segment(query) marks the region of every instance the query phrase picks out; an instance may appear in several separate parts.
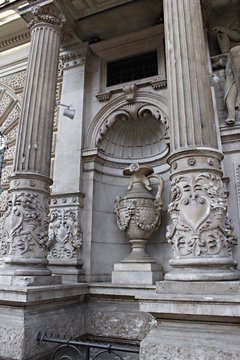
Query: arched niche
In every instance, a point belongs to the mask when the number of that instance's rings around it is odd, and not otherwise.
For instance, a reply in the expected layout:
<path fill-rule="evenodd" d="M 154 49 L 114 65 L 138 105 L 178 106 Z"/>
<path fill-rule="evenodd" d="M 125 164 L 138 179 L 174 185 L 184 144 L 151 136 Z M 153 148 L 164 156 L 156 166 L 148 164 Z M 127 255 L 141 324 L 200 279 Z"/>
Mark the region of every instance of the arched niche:
<path fill-rule="evenodd" d="M 142 91 L 136 94 L 134 101 L 129 103 L 123 95 L 111 101 L 100 110 L 91 123 L 86 133 L 84 151 L 96 149 L 98 156 L 111 164 L 122 164 L 126 165 L 132 162 L 145 163 L 153 163 L 166 157 L 169 150 L 168 143 L 168 115 L 166 99 L 160 96 Z"/>

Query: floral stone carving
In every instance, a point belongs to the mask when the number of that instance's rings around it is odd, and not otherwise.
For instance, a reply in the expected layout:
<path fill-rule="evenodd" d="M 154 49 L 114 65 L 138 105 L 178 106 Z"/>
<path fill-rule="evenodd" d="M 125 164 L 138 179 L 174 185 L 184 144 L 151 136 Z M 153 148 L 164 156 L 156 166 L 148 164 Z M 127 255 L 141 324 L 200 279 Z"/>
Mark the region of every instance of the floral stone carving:
<path fill-rule="evenodd" d="M 130 241 L 129 241 L 132 247 L 132 253 L 122 262 L 151 262 L 155 261 L 147 255 L 145 251 L 147 240 L 155 230 L 159 228 L 161 221 L 162 198 L 161 198 L 164 185 L 162 178 L 157 175 L 153 175 L 153 169 L 149 166 L 140 166 L 137 164 L 131 164 L 130 167 L 124 170 L 123 174 L 127 176 L 131 175 L 127 194 L 123 197 L 116 197 L 114 211 L 116 215 L 118 227 L 123 231 L 125 231 Z M 155 177 L 159 180 L 159 186 L 155 199 L 150 192 L 151 190 L 149 179 Z"/>
<path fill-rule="evenodd" d="M 173 247 L 174 252 L 176 256 L 193 257 L 198 257 L 204 255 L 219 255 L 228 257 L 234 243 L 234 238 L 232 228 L 226 214 L 226 197 L 223 190 L 221 179 L 218 175 L 208 173 L 198 174 L 199 175 L 181 176 L 175 177 L 172 183 L 171 195 L 172 199 L 169 205 L 169 211 L 173 220 L 173 224 L 169 226 L 167 236 Z"/>
<path fill-rule="evenodd" d="M 48 255 L 48 259 L 72 259 L 76 256 L 76 252 L 82 245 L 82 234 L 80 230 L 79 222 L 78 217 L 78 210 L 71 208 L 60 208 L 58 209 L 54 209 L 52 210 L 50 218 L 49 235 L 51 243 L 54 244 Z"/>
<path fill-rule="evenodd" d="M 239 272 L 234 269 L 237 264 L 232 255 L 232 248 L 235 243 L 235 239 L 232 227 L 228 217 L 226 196 L 222 181 L 222 173 L 220 167 L 220 163 L 222 155 L 215 150 L 213 151 L 201 149 L 189 151 L 186 153 L 177 153 L 169 159 L 169 163 L 173 165 L 178 160 L 178 167 L 172 167 L 171 181 L 171 201 L 169 205 L 169 212 L 173 223 L 167 229 L 167 238 L 173 249 L 173 257 L 169 263 L 175 268 L 164 276 L 166 280 L 201 281 L 233 280 L 239 278 Z M 191 161 L 188 161 L 194 157 L 195 161 L 193 166 Z"/>
<path fill-rule="evenodd" d="M 4 220 L 3 233 L 0 242 L 0 250 L 4 265 L 4 274 L 15 275 L 48 275 L 52 272 L 46 267 L 47 263 L 46 257 L 47 251 L 50 244 L 48 236 L 48 200 L 49 202 L 48 192 L 44 189 L 45 181 L 37 180 L 34 185 L 34 189 L 27 189 L 29 180 L 16 178 L 11 180 L 11 187 L 8 194 L 6 211 L 4 215 Z M 11 264 L 11 270 L 7 267 Z"/>
<path fill-rule="evenodd" d="M 48 208 L 48 201 L 47 197 L 28 192 L 22 192 L 18 194 L 8 194 L 7 210 L 4 217 L 5 219 L 5 226 L 1 243 L 2 255 L 11 254 L 15 254 L 20 256 L 27 252 L 32 251 L 35 246 L 42 248 L 44 250 L 48 247 L 49 243 L 48 236 L 48 222 L 46 221 Z"/>

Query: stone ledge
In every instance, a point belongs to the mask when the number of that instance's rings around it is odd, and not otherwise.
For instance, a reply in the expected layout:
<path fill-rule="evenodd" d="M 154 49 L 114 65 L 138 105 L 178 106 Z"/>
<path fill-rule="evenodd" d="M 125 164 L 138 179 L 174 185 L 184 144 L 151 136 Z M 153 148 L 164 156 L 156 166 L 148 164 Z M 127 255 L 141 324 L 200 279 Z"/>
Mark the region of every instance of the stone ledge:
<path fill-rule="evenodd" d="M 155 294 L 156 285 L 135 285 L 137 284 L 131 285 L 122 284 L 102 283 L 90 283 L 89 286 L 89 294 L 92 295 L 102 295 L 109 296 L 107 295 L 116 296 L 126 296 L 133 297 L 143 295 Z"/>
<path fill-rule="evenodd" d="M 50 285 L 42 286 L 21 287 L 19 286 L 5 286 L 0 289 L 0 304 L 11 303 L 11 304 L 16 303 L 24 305 L 30 303 L 34 303 L 51 301 L 65 299 L 69 299 L 73 297 L 83 296 L 88 294 L 88 284 L 71 284 Z"/>
<path fill-rule="evenodd" d="M 202 281 L 198 282 L 188 281 L 160 281 L 156 283 L 156 292 L 160 294 L 182 294 L 205 295 L 211 295 L 209 294 L 216 295 L 240 295 L 240 281 Z"/>
<path fill-rule="evenodd" d="M 223 321 L 230 319 L 235 318 L 236 320 L 240 318 L 240 295 L 193 295 L 189 294 L 185 295 L 181 294 L 155 294 L 157 295 L 145 296 L 137 296 L 136 299 L 140 300 L 139 307 L 140 311 L 151 313 L 157 318 L 165 317 L 167 315 L 172 318 L 181 316 L 182 318 L 197 317 L 209 318 L 212 317 L 221 317 Z"/>

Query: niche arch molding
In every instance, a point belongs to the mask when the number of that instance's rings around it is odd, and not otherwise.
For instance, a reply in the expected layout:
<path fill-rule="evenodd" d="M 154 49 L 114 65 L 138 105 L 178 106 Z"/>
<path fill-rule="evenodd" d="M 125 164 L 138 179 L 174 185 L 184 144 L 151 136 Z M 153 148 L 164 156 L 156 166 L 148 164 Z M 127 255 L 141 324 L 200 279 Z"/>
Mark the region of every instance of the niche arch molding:
<path fill-rule="evenodd" d="M 93 119 L 87 130 L 84 145 L 83 156 L 87 157 L 87 154 L 93 153 L 106 162 L 111 163 L 128 165 L 132 162 L 158 164 L 164 160 L 169 152 L 168 119 L 168 111 L 167 100 L 162 96 L 144 91 L 138 91 L 135 96 L 134 101 L 128 102 L 124 94 L 112 100 L 99 111 Z"/>

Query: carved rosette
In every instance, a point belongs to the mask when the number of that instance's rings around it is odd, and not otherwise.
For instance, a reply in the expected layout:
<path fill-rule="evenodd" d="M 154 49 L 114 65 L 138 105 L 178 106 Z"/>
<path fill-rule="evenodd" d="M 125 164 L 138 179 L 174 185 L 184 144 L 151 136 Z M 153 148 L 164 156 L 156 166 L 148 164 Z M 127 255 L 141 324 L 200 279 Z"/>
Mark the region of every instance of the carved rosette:
<path fill-rule="evenodd" d="M 232 248 L 236 241 L 234 236 L 232 227 L 228 218 L 226 197 L 221 179 L 222 175 L 220 167 L 221 154 L 216 151 L 200 151 L 196 150 L 175 154 L 170 157 L 169 162 L 172 167 L 171 202 L 169 205 L 169 212 L 173 223 L 167 228 L 167 238 L 173 249 L 174 256 L 169 263 L 178 270 L 168 273 L 165 278 L 167 279 L 186 280 L 216 280 L 233 278 L 238 278 L 239 274 L 232 269 L 237 265 L 232 256 Z M 191 268 L 192 272 L 189 270 L 184 273 L 184 268 Z M 220 269 L 219 273 L 216 269 Z"/>
<path fill-rule="evenodd" d="M 11 270 L 8 274 L 21 275 L 46 275 L 50 274 L 50 270 L 46 268 L 47 261 L 46 256 L 50 242 L 48 236 L 48 213 L 49 185 L 45 179 L 24 178 L 15 176 L 11 181 L 7 199 L 7 209 L 4 215 L 4 220 L 3 235 L 0 241 L 1 245 L 0 251 L 7 271 L 8 265 L 12 265 Z"/>

